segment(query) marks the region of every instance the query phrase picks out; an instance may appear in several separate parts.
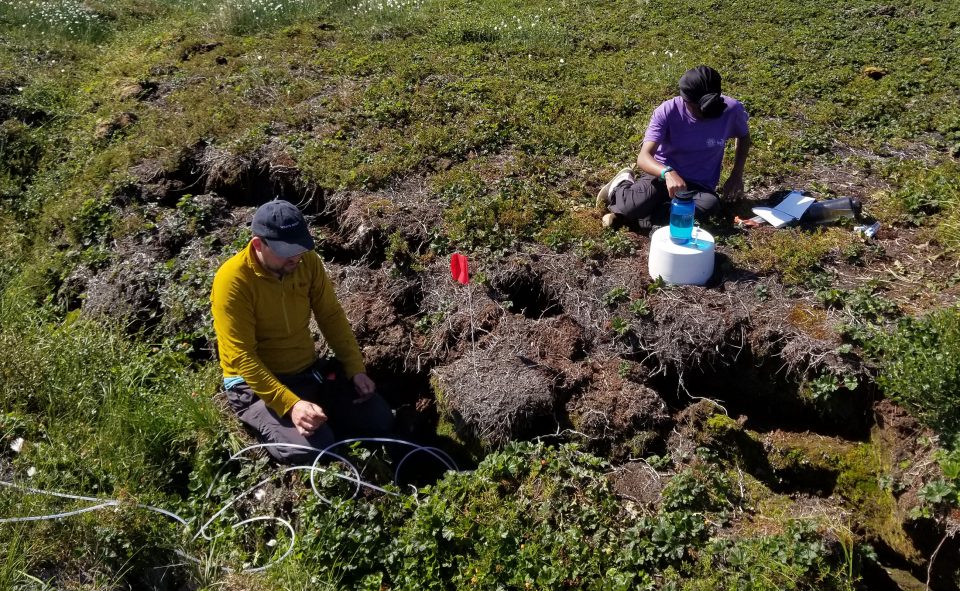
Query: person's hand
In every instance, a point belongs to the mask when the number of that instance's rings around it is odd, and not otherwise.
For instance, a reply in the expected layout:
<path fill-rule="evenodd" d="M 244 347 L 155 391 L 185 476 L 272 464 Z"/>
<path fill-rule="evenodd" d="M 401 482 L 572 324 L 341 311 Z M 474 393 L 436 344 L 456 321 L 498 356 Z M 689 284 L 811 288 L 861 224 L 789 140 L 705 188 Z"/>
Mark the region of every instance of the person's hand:
<path fill-rule="evenodd" d="M 364 373 L 358 373 L 352 378 L 357 395 L 354 401 L 355 405 L 369 400 L 372 397 L 376 390 L 376 386 L 372 379 Z"/>
<path fill-rule="evenodd" d="M 670 170 L 665 176 L 665 181 L 669 196 L 671 198 L 675 197 L 677 192 L 686 190 L 687 187 L 685 181 L 675 170 Z"/>
<path fill-rule="evenodd" d="M 290 412 L 292 421 L 298 432 L 305 437 L 312 435 L 317 429 L 327 421 L 327 417 L 322 408 L 314 403 L 301 399 L 293 407 Z"/>
<path fill-rule="evenodd" d="M 729 177 L 725 182 L 721 190 L 722 196 L 726 199 L 736 199 L 742 197 L 744 192 L 744 185 L 742 177 L 734 175 Z"/>

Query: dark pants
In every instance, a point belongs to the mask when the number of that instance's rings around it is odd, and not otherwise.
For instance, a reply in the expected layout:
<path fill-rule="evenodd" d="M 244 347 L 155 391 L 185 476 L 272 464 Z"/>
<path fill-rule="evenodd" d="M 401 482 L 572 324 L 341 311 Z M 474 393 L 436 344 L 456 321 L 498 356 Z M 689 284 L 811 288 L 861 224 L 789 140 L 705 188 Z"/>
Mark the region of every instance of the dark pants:
<path fill-rule="evenodd" d="M 643 172 L 633 183 L 624 182 L 610 192 L 609 211 L 623 216 L 632 221 L 662 216 L 665 220 L 669 215 L 667 205 L 670 201 L 665 181 L 655 176 Z M 691 184 L 688 189 L 698 191 L 694 197 L 697 217 L 702 218 L 716 213 L 719 208 L 719 198 L 714 192 Z"/>
<path fill-rule="evenodd" d="M 321 360 L 303 372 L 290 375 L 276 375 L 279 380 L 301 398 L 319 405 L 329 419 L 307 438 L 301 435 L 293 424 L 289 413 L 280 417 L 258 397 L 245 382 L 227 390 L 227 400 L 242 422 L 256 432 L 263 443 L 290 443 L 322 449 L 339 440 L 358 437 L 387 437 L 392 433 L 393 414 L 385 400 L 377 394 L 362 403 L 355 403 L 356 394 L 352 382 L 343 375 L 338 363 Z M 318 453 L 314 451 L 284 446 L 272 446 L 265 448 L 275 460 L 296 465 L 311 464 Z"/>

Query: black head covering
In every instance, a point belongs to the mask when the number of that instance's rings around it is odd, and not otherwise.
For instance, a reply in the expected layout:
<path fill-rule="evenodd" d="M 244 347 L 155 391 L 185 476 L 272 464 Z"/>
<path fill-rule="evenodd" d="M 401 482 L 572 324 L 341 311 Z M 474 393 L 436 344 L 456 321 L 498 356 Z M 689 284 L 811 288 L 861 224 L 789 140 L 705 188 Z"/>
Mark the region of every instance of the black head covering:
<path fill-rule="evenodd" d="M 680 80 L 679 85 L 681 95 L 684 99 L 698 104 L 704 116 L 710 118 L 718 117 L 725 109 L 726 105 L 721 95 L 721 75 L 711 67 L 701 65 L 684 73 Z"/>

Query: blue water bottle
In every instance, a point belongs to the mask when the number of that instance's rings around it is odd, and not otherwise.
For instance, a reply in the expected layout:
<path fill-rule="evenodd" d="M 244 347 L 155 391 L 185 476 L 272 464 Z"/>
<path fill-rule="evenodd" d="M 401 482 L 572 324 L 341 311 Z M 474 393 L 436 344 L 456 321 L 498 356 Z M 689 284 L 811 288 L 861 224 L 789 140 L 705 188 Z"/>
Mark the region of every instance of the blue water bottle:
<path fill-rule="evenodd" d="M 671 206 L 669 226 L 670 236 L 675 243 L 682 244 L 686 243 L 691 239 L 693 227 L 695 207 L 694 199 L 695 191 L 681 191 L 676 193 L 675 197 L 672 199 Z"/>

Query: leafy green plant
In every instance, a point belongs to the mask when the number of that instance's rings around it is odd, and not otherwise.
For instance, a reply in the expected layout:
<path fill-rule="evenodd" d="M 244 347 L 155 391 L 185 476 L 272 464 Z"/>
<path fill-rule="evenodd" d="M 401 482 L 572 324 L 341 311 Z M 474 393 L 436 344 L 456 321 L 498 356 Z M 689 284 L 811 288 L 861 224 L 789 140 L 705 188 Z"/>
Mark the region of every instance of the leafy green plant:
<path fill-rule="evenodd" d="M 801 520 L 789 520 L 783 526 L 783 531 L 769 536 L 713 540 L 707 545 L 694 569 L 695 575 L 682 588 L 689 591 L 715 589 L 727 590 L 756 589 L 823 589 L 852 590 L 856 581 L 854 549 L 851 541 L 849 554 L 845 554 L 842 562 L 833 566 L 831 562 L 831 552 L 814 523 Z"/>
<path fill-rule="evenodd" d="M 652 312 L 646 300 L 642 298 L 638 298 L 631 301 L 629 305 L 630 312 L 639 317 L 645 317 L 650 316 Z"/>
<path fill-rule="evenodd" d="M 435 327 L 442 323 L 447 318 L 448 314 L 448 310 L 439 310 L 427 313 L 418 319 L 415 324 L 415 328 L 422 333 L 427 334 Z"/>
<path fill-rule="evenodd" d="M 933 312 L 923 317 L 902 319 L 891 334 L 877 334 L 870 344 L 880 355 L 881 364 L 877 382 L 885 393 L 906 406 L 918 419 L 942 433 L 952 436 L 960 432 L 960 358 L 954 352 L 960 350 L 960 311 L 956 307 Z"/>
<path fill-rule="evenodd" d="M 932 505 L 937 505 L 941 503 L 956 503 L 957 499 L 957 492 L 956 488 L 946 481 L 941 479 L 937 479 L 926 484 L 918 491 L 918 497 L 923 501 Z"/>
<path fill-rule="evenodd" d="M 615 335 L 622 338 L 626 336 L 632 328 L 630 322 L 618 316 L 615 316 L 610 319 L 610 326 Z"/>
<path fill-rule="evenodd" d="M 606 232 L 603 236 L 603 245 L 606 251 L 612 255 L 625 255 L 630 253 L 633 249 L 633 243 L 628 237 L 626 231 L 616 231 Z"/>
<path fill-rule="evenodd" d="M 901 312 L 897 304 L 888 299 L 873 285 L 868 285 L 851 290 L 847 290 L 829 287 L 820 288 L 816 292 L 816 297 L 825 307 L 843 309 L 848 318 L 841 327 L 841 333 L 850 340 L 857 343 L 862 343 L 870 340 L 881 327 L 900 316 Z"/>
<path fill-rule="evenodd" d="M 662 290 L 668 289 L 668 285 L 661 276 L 659 276 L 652 280 L 651 283 L 647 285 L 647 293 L 652 294 Z"/>
<path fill-rule="evenodd" d="M 668 511 L 719 511 L 726 508 L 733 493 L 726 474 L 711 464 L 703 464 L 693 468 L 689 468 L 676 475 L 663 490 L 662 497 L 663 508 Z"/>
<path fill-rule="evenodd" d="M 856 389 L 858 385 L 858 381 L 855 375 L 845 375 L 838 377 L 835 373 L 827 372 L 819 375 L 808 381 L 806 385 L 811 397 L 816 400 L 825 400 L 843 388 L 848 391 L 852 391 Z"/>
<path fill-rule="evenodd" d="M 904 213 L 899 220 L 919 224 L 929 220 L 937 226 L 938 232 L 948 246 L 960 246 L 960 184 L 958 180 L 958 167 L 956 163 L 947 161 L 931 169 L 911 170 L 898 170 L 891 174 L 901 183 L 899 187 L 890 197 L 899 203 Z M 942 214 L 939 220 L 930 219 L 935 214 Z"/>
<path fill-rule="evenodd" d="M 519 240 L 532 239 L 545 224 L 560 215 L 563 210 L 562 206 L 556 198 L 544 192 L 543 188 L 525 180 L 507 178 L 499 180 L 489 191 L 478 187 L 476 196 L 469 198 L 461 194 L 448 197 L 453 202 L 444 212 L 447 233 L 452 243 L 466 249 L 473 250 L 498 251 L 511 247 Z"/>
<path fill-rule="evenodd" d="M 619 286 L 611 289 L 604 294 L 601 299 L 605 306 L 612 307 L 618 303 L 629 299 L 629 292 L 625 286 Z"/>
<path fill-rule="evenodd" d="M 90 246 L 96 243 L 101 243 L 109 240 L 114 218 L 114 214 L 108 201 L 103 199 L 90 198 L 84 201 L 73 218 L 72 232 L 76 241 L 83 246 Z"/>

